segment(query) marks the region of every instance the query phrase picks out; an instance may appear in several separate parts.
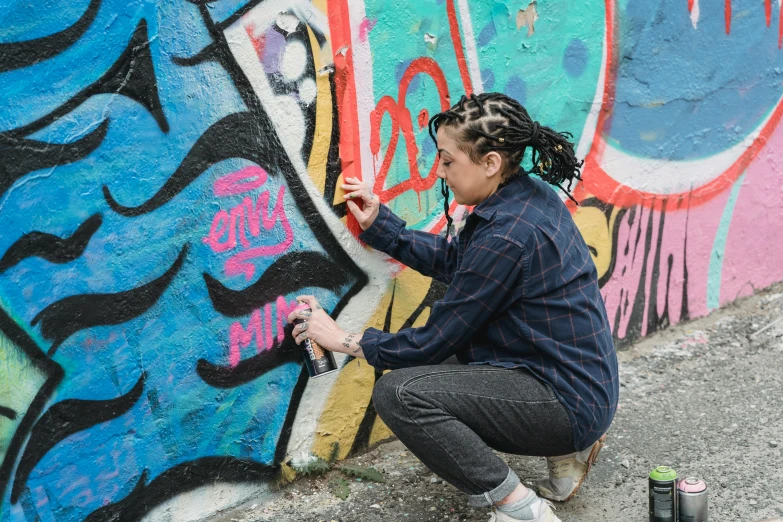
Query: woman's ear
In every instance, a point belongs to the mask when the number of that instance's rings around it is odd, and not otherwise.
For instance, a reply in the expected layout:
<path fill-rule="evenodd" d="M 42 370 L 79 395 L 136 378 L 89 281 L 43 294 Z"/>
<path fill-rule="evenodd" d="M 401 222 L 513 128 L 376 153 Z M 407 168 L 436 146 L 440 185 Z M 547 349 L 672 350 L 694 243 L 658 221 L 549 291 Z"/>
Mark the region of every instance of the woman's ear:
<path fill-rule="evenodd" d="M 502 173 L 503 161 L 501 155 L 495 151 L 491 151 L 484 156 L 483 165 L 485 169 L 486 176 L 489 178 L 496 176 L 500 176 Z"/>

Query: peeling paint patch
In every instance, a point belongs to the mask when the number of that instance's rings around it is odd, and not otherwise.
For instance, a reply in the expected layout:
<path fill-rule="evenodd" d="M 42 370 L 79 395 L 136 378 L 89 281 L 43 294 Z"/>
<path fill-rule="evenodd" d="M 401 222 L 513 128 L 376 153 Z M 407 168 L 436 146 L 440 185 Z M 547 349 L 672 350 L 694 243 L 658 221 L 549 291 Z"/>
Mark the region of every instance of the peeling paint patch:
<path fill-rule="evenodd" d="M 287 33 L 292 33 L 296 31 L 300 23 L 300 21 L 298 17 L 292 14 L 284 12 L 280 12 L 277 17 L 276 23 L 278 27 Z"/>
<path fill-rule="evenodd" d="M 435 48 L 437 41 L 437 37 L 433 35 L 430 33 L 425 33 L 424 38 L 424 40 L 427 45 L 431 50 Z"/>
<path fill-rule="evenodd" d="M 524 26 L 528 28 L 527 37 L 532 36 L 535 31 L 534 25 L 538 18 L 538 15 L 536 7 L 537 2 L 533 1 L 524 9 L 520 9 L 517 14 L 516 22 L 517 30 L 521 30 Z"/>

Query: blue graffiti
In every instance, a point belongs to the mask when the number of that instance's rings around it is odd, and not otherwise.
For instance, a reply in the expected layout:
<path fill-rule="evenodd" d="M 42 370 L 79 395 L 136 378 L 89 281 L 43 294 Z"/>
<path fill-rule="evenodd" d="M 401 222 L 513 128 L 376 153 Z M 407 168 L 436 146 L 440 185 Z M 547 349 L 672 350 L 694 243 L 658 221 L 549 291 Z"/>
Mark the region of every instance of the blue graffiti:
<path fill-rule="evenodd" d="M 246 85 L 206 7 L 195 2 L 82 1 L 57 2 L 56 9 L 32 9 L 19 2 L 10 7 L 13 26 L 0 29 L 0 57 L 13 47 L 19 60 L 1 64 L 0 85 L 0 272 L 1 342 L 24 344 L 30 357 L 60 369 L 63 378 L 50 390 L 40 389 L 43 409 L 15 412 L 28 421 L 13 434 L 19 451 L 0 454 L 5 475 L 0 474 L 0 521 L 105 519 L 111 516 L 140 517 L 150 508 L 182 490 L 215 480 L 269 479 L 280 460 L 304 381 L 300 353 L 284 334 L 285 314 L 297 294 L 313 293 L 335 314 L 365 282 L 365 276 L 348 258 L 315 211 L 260 102 Z M 264 311 L 263 338 L 239 343 L 241 360 L 232 364 L 229 351 L 232 327 L 245 329 L 256 311 Z M 237 249 L 267 247 L 275 254 L 243 258 L 251 267 L 236 274 L 225 269 Z M 255 173 L 229 191 L 224 182 L 237 172 Z M 317 267 L 331 275 L 317 280 L 303 276 Z M 236 242 L 217 252 L 209 234 L 224 244 Z M 233 216 L 224 223 L 215 220 L 221 210 Z M 1 380 L 23 378 L 0 373 Z"/>
<path fill-rule="evenodd" d="M 693 26 L 686 2 L 678 0 L 630 0 L 619 18 L 618 67 L 615 102 L 612 111 L 610 137 L 614 146 L 638 156 L 675 160 L 698 159 L 723 151 L 745 140 L 769 115 L 783 94 L 780 77 L 783 72 L 783 52 L 778 47 L 777 23 L 767 28 L 763 4 L 750 6 L 732 19 L 730 34 L 726 34 L 724 2 L 700 2 L 700 14 L 697 27 Z"/>

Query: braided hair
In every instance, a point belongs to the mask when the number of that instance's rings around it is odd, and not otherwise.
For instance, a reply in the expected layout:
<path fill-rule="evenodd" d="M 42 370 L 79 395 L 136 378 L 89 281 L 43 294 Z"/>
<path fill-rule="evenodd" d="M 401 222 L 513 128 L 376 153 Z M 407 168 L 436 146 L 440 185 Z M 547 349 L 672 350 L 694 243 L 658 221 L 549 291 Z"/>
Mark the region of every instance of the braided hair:
<path fill-rule="evenodd" d="M 584 161 L 577 161 L 572 141 L 573 135 L 567 132 L 557 132 L 534 121 L 523 106 L 511 97 L 501 93 L 485 93 L 461 98 L 459 102 L 448 110 L 435 115 L 429 120 L 429 134 L 437 145 L 437 130 L 443 126 L 456 140 L 460 149 L 468 155 L 473 162 L 478 164 L 485 155 L 492 151 L 498 152 L 507 164 L 503 185 L 516 176 L 534 173 L 546 182 L 560 188 L 573 202 L 578 204 L 570 193 L 574 179 L 581 180 L 580 171 Z M 441 179 L 441 190 L 444 197 L 444 209 L 447 221 L 447 236 L 453 221 L 449 213 L 449 190 L 444 179 Z M 528 147 L 531 151 L 532 168 L 526 171 L 521 165 Z"/>

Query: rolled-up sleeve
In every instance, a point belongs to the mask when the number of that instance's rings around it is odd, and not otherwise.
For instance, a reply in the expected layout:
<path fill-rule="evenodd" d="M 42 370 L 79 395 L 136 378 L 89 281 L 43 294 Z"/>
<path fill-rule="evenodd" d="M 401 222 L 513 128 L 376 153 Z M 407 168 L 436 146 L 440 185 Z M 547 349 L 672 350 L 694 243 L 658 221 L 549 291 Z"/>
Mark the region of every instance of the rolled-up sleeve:
<path fill-rule="evenodd" d="M 406 222 L 397 216 L 385 205 L 380 205 L 379 213 L 372 225 L 358 237 L 370 246 L 385 253 L 422 274 L 448 284 L 451 280 L 456 269 L 457 257 L 456 241 L 449 242 L 445 237 L 422 231 L 414 231 L 406 229 Z"/>
<path fill-rule="evenodd" d="M 493 236 L 476 245 L 471 245 L 466 252 L 460 269 L 456 271 L 444 298 L 434 304 L 426 324 L 420 327 L 403 329 L 396 333 L 385 333 L 373 328 L 366 329 L 361 341 L 364 354 L 368 362 L 378 369 L 391 369 L 440 363 L 468 344 L 478 328 L 482 327 L 510 296 L 513 289 L 518 287 L 523 277 L 525 252 L 522 246 L 505 238 Z"/>

